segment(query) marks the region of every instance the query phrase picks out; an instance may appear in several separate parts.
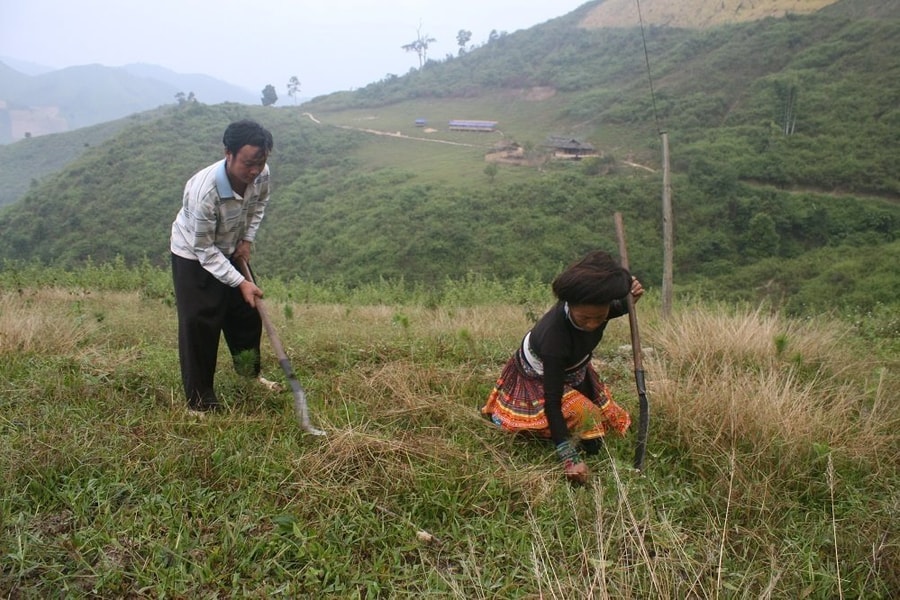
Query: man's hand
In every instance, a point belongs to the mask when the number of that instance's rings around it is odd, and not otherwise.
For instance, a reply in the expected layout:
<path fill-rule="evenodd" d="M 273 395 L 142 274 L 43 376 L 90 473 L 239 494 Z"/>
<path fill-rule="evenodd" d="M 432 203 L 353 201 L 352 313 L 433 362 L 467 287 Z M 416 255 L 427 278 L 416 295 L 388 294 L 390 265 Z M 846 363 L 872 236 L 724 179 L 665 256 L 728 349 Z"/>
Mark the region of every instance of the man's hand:
<path fill-rule="evenodd" d="M 256 308 L 256 298 L 263 298 L 263 294 L 262 290 L 249 280 L 245 279 L 239 286 L 239 288 L 243 298 L 251 307 Z"/>
<path fill-rule="evenodd" d="M 237 245 L 232 257 L 235 262 L 245 261 L 249 266 L 251 249 L 252 244 L 245 240 L 241 240 Z"/>

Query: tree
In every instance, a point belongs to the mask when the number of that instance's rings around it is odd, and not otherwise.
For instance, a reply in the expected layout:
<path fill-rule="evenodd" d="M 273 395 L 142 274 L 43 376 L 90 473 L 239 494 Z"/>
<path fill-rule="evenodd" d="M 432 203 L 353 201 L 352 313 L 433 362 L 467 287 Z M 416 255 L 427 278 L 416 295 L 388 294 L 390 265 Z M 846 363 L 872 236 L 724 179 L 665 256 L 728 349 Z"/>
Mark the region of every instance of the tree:
<path fill-rule="evenodd" d="M 267 84 L 262 91 L 262 96 L 261 101 L 263 106 L 269 106 L 273 105 L 277 102 L 278 98 L 275 88 L 271 84 Z"/>
<path fill-rule="evenodd" d="M 408 52 L 415 52 L 418 56 L 420 70 L 427 61 L 427 51 L 430 43 L 438 41 L 427 34 L 421 34 L 421 22 L 417 30 L 417 38 L 412 42 L 401 47 L 404 50 Z"/>
<path fill-rule="evenodd" d="M 197 102 L 195 94 L 191 91 L 187 96 L 183 92 L 179 92 L 175 94 L 175 98 L 179 106 L 183 106 L 187 104 L 193 104 Z"/>
<path fill-rule="evenodd" d="M 488 177 L 491 183 L 493 183 L 499 171 L 498 166 L 494 163 L 489 163 L 484 167 L 484 172 Z"/>
<path fill-rule="evenodd" d="M 296 104 L 297 96 L 300 90 L 301 85 L 299 80 L 297 76 L 292 76 L 289 81 L 287 85 L 288 95 L 293 99 L 295 106 Z"/>
<path fill-rule="evenodd" d="M 458 54 L 461 56 L 465 54 L 467 45 L 472 37 L 472 32 L 467 30 L 461 30 L 457 33 L 457 37 L 456 37 L 459 48 Z"/>
<path fill-rule="evenodd" d="M 781 132 L 786 136 L 793 135 L 796 124 L 796 120 L 798 87 L 795 81 L 785 81 L 779 80 L 774 83 L 776 97 L 780 105 L 780 124 Z"/>
<path fill-rule="evenodd" d="M 780 239 L 775 220 L 766 212 L 757 212 L 750 219 L 746 231 L 743 236 L 743 252 L 745 259 L 756 260 L 770 256 L 774 256 L 778 254 Z"/>

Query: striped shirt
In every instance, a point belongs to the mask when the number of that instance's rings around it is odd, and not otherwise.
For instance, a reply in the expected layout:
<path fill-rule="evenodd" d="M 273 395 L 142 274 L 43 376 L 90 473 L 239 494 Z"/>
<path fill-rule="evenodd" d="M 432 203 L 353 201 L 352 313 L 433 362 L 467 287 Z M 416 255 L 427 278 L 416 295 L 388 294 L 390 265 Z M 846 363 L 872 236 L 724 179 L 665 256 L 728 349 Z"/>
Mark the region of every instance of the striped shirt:
<path fill-rule="evenodd" d="M 184 258 L 199 261 L 203 267 L 220 281 L 234 288 L 243 282 L 244 278 L 229 260 L 241 239 L 253 243 L 269 200 L 270 190 L 270 174 L 268 164 L 252 184 L 248 185 L 243 197 L 234 192 L 227 177 L 225 158 L 197 172 L 189 179 L 184 188 L 183 205 L 172 224 L 170 247 L 172 253 Z"/>

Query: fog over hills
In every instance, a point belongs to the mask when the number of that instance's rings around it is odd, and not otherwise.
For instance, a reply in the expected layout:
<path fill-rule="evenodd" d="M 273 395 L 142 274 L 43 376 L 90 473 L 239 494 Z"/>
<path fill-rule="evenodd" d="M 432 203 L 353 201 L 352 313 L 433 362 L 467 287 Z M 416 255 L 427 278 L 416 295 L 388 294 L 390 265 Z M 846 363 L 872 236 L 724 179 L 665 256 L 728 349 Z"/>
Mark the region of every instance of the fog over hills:
<path fill-rule="evenodd" d="M 0 61 L 0 143 L 8 143 L 28 137 L 64 132 L 117 119 L 164 105 L 177 103 L 177 94 L 192 95 L 196 100 L 209 104 L 228 102 L 247 104 L 259 104 L 261 95 L 203 74 L 181 74 L 155 65 L 137 64 L 115 67 L 85 65 L 41 72 L 41 66 L 18 63 L 36 75 L 22 72 Z"/>
<path fill-rule="evenodd" d="M 38 75 L 56 70 L 56 68 L 28 61 L 22 60 L 9 56 L 0 56 L 0 69 L 11 69 L 25 75 Z"/>

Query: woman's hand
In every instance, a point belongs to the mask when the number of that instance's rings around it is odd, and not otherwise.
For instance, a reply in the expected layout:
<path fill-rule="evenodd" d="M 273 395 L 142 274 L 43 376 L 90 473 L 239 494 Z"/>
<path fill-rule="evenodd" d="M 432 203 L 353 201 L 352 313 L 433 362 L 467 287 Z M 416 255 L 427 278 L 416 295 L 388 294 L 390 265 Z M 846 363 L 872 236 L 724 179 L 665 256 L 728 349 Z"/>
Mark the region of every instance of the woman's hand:
<path fill-rule="evenodd" d="M 571 463 L 566 463 L 564 467 L 566 477 L 571 483 L 584 484 L 589 480 L 590 472 L 585 462 L 580 462 L 575 464 Z"/>
<path fill-rule="evenodd" d="M 641 283 L 636 277 L 632 277 L 632 281 L 631 288 L 630 292 L 636 302 L 644 293 L 644 289 Z"/>
<path fill-rule="evenodd" d="M 589 476 L 589 470 L 586 464 L 582 461 L 577 449 L 571 441 L 567 440 L 557 444 L 556 449 L 557 454 L 562 463 L 566 477 L 570 482 L 582 484 L 586 482 Z"/>

